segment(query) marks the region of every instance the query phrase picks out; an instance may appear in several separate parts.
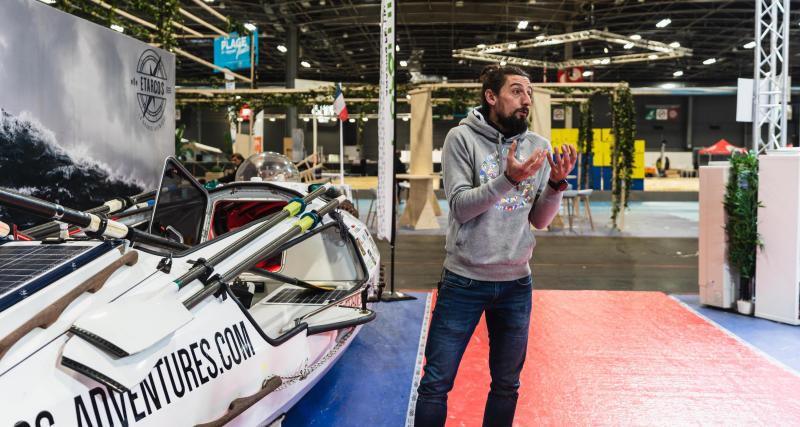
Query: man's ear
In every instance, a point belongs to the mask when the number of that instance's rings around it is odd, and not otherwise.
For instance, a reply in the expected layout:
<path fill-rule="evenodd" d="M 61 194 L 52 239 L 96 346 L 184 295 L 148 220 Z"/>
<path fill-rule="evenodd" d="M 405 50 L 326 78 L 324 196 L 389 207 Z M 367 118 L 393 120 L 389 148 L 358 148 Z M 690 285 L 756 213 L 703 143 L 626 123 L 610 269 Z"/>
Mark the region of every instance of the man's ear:
<path fill-rule="evenodd" d="M 490 89 L 486 89 L 484 95 L 489 105 L 493 106 L 496 104 L 497 100 L 496 94 Z"/>

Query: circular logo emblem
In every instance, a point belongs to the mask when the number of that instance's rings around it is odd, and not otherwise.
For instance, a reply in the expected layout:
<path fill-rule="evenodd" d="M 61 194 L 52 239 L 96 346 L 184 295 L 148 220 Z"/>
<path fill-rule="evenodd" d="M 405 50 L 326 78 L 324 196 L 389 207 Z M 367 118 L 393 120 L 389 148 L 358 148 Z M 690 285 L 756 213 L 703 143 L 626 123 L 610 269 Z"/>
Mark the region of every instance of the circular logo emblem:
<path fill-rule="evenodd" d="M 150 130 L 157 130 L 164 124 L 164 111 L 166 107 L 167 94 L 171 92 L 171 88 L 167 84 L 167 75 L 160 55 L 152 49 L 146 49 L 140 56 L 137 65 L 135 77 L 131 80 L 131 84 L 136 87 L 136 97 L 142 123 Z"/>

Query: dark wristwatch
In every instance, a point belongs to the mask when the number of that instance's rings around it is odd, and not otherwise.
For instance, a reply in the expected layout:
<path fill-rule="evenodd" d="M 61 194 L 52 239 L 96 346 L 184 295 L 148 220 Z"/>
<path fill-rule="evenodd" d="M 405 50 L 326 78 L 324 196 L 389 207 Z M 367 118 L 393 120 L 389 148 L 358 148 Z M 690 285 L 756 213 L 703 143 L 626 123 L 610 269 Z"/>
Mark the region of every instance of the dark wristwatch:
<path fill-rule="evenodd" d="M 553 190 L 561 192 L 566 190 L 567 189 L 569 185 L 567 180 L 563 179 L 558 181 L 553 181 L 552 179 L 548 179 L 548 184 Z"/>

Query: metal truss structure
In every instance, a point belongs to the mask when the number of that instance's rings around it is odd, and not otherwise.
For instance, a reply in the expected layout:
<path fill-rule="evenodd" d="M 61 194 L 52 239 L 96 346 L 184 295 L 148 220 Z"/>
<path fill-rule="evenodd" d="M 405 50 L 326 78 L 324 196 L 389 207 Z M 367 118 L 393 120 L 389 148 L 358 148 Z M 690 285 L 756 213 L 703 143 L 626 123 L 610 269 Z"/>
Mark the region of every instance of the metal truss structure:
<path fill-rule="evenodd" d="M 789 80 L 789 29 L 790 21 L 789 0 L 756 0 L 754 64 L 753 100 L 753 149 L 759 153 L 774 149 L 786 147 L 787 132 L 787 101 L 790 93 Z"/>
<path fill-rule="evenodd" d="M 686 56 L 692 56 L 692 50 L 655 41 L 640 39 L 633 39 L 626 36 L 605 31 L 595 30 L 587 30 L 551 36 L 540 35 L 533 39 L 523 40 L 516 42 L 487 45 L 480 45 L 474 48 L 457 49 L 453 51 L 453 57 L 488 62 L 506 63 L 526 67 L 540 67 L 562 69 L 569 67 L 590 66 L 597 66 L 678 58 Z M 650 52 L 577 59 L 571 59 L 555 62 L 536 60 L 507 55 L 502 55 L 498 53 L 518 50 L 571 43 L 592 40 L 621 44 L 627 49 L 636 47 L 647 50 Z"/>

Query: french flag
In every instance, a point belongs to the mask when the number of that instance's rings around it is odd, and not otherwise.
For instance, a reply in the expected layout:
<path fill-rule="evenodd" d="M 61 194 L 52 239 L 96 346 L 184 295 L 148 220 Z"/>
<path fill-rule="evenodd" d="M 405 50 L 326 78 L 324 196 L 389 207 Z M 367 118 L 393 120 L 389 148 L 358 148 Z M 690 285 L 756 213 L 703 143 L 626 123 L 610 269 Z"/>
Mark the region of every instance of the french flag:
<path fill-rule="evenodd" d="M 343 94 L 341 89 L 341 85 L 337 82 L 335 95 L 333 105 L 334 111 L 342 122 L 348 119 L 348 114 Z"/>

